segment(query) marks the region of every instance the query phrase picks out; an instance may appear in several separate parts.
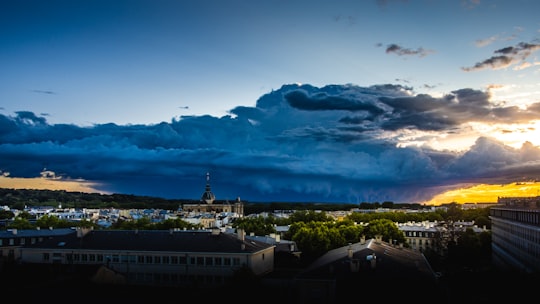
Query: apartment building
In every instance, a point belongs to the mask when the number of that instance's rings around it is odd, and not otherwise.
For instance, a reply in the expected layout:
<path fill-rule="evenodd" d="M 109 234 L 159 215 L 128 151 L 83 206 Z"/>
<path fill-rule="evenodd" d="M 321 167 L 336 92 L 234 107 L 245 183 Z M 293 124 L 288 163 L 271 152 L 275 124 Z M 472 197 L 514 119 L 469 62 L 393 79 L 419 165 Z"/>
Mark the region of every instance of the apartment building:
<path fill-rule="evenodd" d="M 492 237 L 492 261 L 494 266 L 502 270 L 506 270 L 527 273 L 536 273 L 540 271 L 540 196 L 534 197 L 499 197 L 497 205 L 490 208 L 490 213 Z"/>
<path fill-rule="evenodd" d="M 74 229 L 70 228 L 59 228 L 55 229 L 51 228 L 47 229 L 40 229 L 39 227 L 35 229 L 23 229 L 25 230 L 14 229 L 0 230 L 0 260 L 4 262 L 12 262 L 16 260 L 16 254 L 21 247 L 30 244 L 35 244 L 56 236 L 60 236 L 75 233 Z"/>
<path fill-rule="evenodd" d="M 188 286 L 195 284 L 199 286 L 220 286 L 226 283 L 241 269 L 248 269 L 258 277 L 274 271 L 274 245 L 245 238 L 245 234 L 241 229 L 236 233 L 223 233 L 220 229 L 187 231 L 183 230 L 98 230 L 78 228 L 73 233 L 59 236 L 18 248 L 15 258 L 22 264 L 38 264 L 61 265 L 72 267 L 93 265 L 102 266 L 115 273 L 115 282 L 133 285 Z"/>

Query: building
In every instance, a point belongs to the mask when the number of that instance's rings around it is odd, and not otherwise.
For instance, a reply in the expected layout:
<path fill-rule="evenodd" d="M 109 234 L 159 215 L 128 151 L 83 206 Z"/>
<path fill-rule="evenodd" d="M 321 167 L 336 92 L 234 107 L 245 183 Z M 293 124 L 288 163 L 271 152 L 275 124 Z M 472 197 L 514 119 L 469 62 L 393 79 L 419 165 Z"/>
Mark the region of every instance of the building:
<path fill-rule="evenodd" d="M 218 229 L 189 231 L 181 230 L 144 230 L 98 230 L 78 228 L 73 233 L 57 236 L 18 248 L 16 258 L 20 264 L 45 264 L 58 266 L 63 265 L 67 268 L 75 268 L 79 266 L 103 266 L 115 273 L 117 282 L 134 285 L 187 286 L 194 283 L 198 286 L 220 286 L 226 283 L 241 269 L 248 269 L 256 276 L 261 276 L 274 271 L 274 246 L 254 240 L 246 240 L 244 232 L 240 230 L 237 234 L 223 233 Z"/>
<path fill-rule="evenodd" d="M 540 196 L 534 197 L 499 197 L 498 204 L 490 208 L 490 212 L 492 239 L 492 262 L 495 267 L 502 270 L 514 271 L 526 273 L 540 273 Z"/>
<path fill-rule="evenodd" d="M 425 221 L 423 222 L 415 222 L 397 223 L 399 229 L 404 233 L 406 241 L 410 248 L 421 252 L 432 251 L 440 251 L 440 229 L 437 227 L 438 223 L 436 222 L 431 222 Z"/>
<path fill-rule="evenodd" d="M 427 298 L 431 302 L 436 300 L 440 293 L 437 276 L 422 253 L 396 245 L 388 243 L 378 238 L 366 240 L 362 239 L 357 243 L 331 250 L 319 258 L 294 278 L 297 290 L 297 303 L 339 303 L 361 298 L 367 295 L 376 297 L 384 302 L 399 300 L 411 300 L 410 295 L 414 294 L 419 297 L 413 301 L 423 303 Z"/>
<path fill-rule="evenodd" d="M 211 190 L 210 183 L 210 175 L 208 172 L 206 175 L 206 183 L 205 190 L 202 195 L 199 203 L 195 204 L 182 204 L 182 211 L 186 213 L 209 213 L 213 214 L 226 213 L 234 213 L 241 217 L 244 215 L 244 205 L 240 198 L 238 197 L 233 204 L 229 203 L 228 201 L 222 202 L 217 202 L 214 194 Z"/>
<path fill-rule="evenodd" d="M 20 247 L 31 244 L 36 244 L 53 237 L 66 235 L 74 233 L 74 229 L 70 228 L 51 229 L 40 229 L 39 227 L 36 229 L 26 229 L 22 230 L 14 229 L 0 230 L 0 261 L 4 263 L 15 261 L 18 257 L 16 254 Z"/>

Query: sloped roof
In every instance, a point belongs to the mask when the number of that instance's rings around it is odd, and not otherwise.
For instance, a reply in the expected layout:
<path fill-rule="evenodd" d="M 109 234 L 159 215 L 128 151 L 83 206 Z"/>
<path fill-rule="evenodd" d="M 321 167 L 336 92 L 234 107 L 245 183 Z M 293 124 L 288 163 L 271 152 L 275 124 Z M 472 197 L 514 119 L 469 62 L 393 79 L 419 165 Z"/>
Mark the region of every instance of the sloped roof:
<path fill-rule="evenodd" d="M 63 235 L 75 233 L 75 229 L 69 228 L 56 228 L 54 229 L 16 229 L 0 230 L 0 239 L 12 238 L 19 237 L 17 238 L 38 237 L 45 237 Z"/>
<path fill-rule="evenodd" d="M 89 232 L 83 238 L 77 237 L 76 233 L 68 235 L 60 236 L 38 243 L 25 246 L 28 248 L 58 248 L 71 249 L 133 251 L 196 252 L 247 253 L 253 253 L 275 246 L 254 240 L 242 240 L 235 234 L 216 232 L 205 230 L 174 231 L 160 230 L 94 230 Z"/>
<path fill-rule="evenodd" d="M 335 249 L 328 252 L 315 261 L 307 268 L 297 276 L 297 279 L 339 279 L 343 277 L 369 280 L 386 279 L 416 279 L 435 280 L 435 275 L 428 262 L 422 253 L 405 248 L 392 245 L 388 243 L 372 239 L 362 243 L 356 243 Z M 352 259 L 349 255 L 349 249 L 352 250 Z M 351 263 L 355 263 L 357 267 L 351 267 Z"/>

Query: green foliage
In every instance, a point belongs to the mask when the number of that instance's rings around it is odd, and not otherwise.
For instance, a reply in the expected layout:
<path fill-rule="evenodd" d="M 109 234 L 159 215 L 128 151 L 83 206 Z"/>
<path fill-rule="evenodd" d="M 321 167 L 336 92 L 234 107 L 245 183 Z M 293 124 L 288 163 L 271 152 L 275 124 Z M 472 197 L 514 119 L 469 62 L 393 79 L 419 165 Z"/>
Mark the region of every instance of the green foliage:
<path fill-rule="evenodd" d="M 10 219 L 14 218 L 15 214 L 11 211 L 5 210 L 1 209 L 3 210 L 0 210 L 0 219 Z"/>
<path fill-rule="evenodd" d="M 30 223 L 30 222 L 28 219 L 20 217 L 15 217 L 15 219 L 9 224 L 8 224 L 7 228 L 16 229 L 21 229 L 19 230 L 28 229 L 33 229 L 34 227 L 34 225 Z"/>
<path fill-rule="evenodd" d="M 411 213 L 395 211 L 389 212 L 371 212 L 367 213 L 361 212 L 353 212 L 347 216 L 348 219 L 358 223 L 362 222 L 366 223 L 376 219 L 388 219 L 394 222 L 402 223 L 407 222 L 421 222 L 426 220 L 431 221 L 443 221 L 444 219 L 441 213 L 433 212 L 427 212 Z"/>
<path fill-rule="evenodd" d="M 327 213 L 323 211 L 305 210 L 301 210 L 295 212 L 291 214 L 289 218 L 292 223 L 297 222 L 307 222 L 305 223 L 316 221 L 324 222 L 329 221 L 333 221 L 333 218 L 327 215 Z"/>
<path fill-rule="evenodd" d="M 382 240 L 391 243 L 395 242 L 400 243 L 405 243 L 405 235 L 392 220 L 386 219 L 376 219 L 369 222 L 366 228 L 367 228 L 366 237 L 369 238 L 374 238 L 380 235 L 382 238 Z"/>
<path fill-rule="evenodd" d="M 163 221 L 153 223 L 149 218 L 143 217 L 136 220 L 128 220 L 120 219 L 113 224 L 110 229 L 133 230 L 155 230 L 184 229 L 197 229 L 204 228 L 199 224 L 192 224 L 184 220 L 178 218 L 176 219 L 167 219 Z"/>
<path fill-rule="evenodd" d="M 240 228 L 244 230 L 248 234 L 252 233 L 256 235 L 262 236 L 271 234 L 276 232 L 273 221 L 273 217 L 266 218 L 262 216 L 255 217 L 246 217 L 237 219 L 233 222 L 232 227 L 235 228 Z"/>

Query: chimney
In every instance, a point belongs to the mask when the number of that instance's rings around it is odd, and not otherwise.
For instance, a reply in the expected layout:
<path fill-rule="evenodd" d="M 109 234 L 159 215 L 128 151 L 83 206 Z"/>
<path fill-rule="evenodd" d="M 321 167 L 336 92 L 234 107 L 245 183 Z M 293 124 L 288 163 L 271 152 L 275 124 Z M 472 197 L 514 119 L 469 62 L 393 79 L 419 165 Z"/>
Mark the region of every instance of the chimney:
<path fill-rule="evenodd" d="M 77 237 L 80 238 L 84 237 L 89 232 L 94 229 L 92 228 L 94 227 L 87 228 L 89 227 L 76 227 Z"/>
<path fill-rule="evenodd" d="M 244 229 L 240 228 L 238 228 L 237 231 L 237 235 L 238 239 L 244 241 L 245 237 L 245 233 Z"/>

